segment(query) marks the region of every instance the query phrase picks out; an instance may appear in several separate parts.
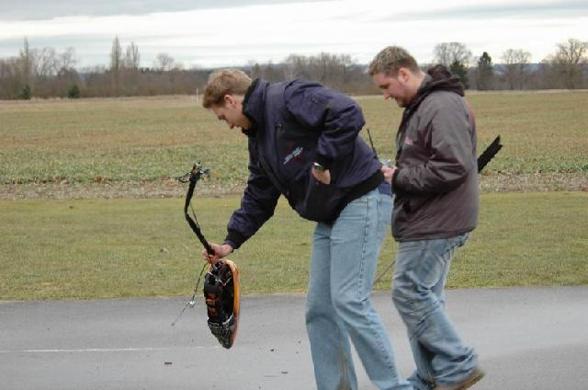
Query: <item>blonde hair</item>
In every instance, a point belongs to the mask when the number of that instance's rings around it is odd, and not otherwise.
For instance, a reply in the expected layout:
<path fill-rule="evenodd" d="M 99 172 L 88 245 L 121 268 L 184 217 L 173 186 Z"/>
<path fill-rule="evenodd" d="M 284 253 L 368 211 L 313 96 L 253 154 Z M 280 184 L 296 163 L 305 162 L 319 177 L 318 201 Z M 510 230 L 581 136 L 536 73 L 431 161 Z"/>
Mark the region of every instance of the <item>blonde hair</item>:
<path fill-rule="evenodd" d="M 203 94 L 203 108 L 209 108 L 213 106 L 224 106 L 223 100 L 225 95 L 245 95 L 252 82 L 251 78 L 245 72 L 235 69 L 222 69 L 214 72 L 210 75 Z"/>
<path fill-rule="evenodd" d="M 400 67 L 408 68 L 411 72 L 416 73 L 420 70 L 416 61 L 405 49 L 397 46 L 388 46 L 379 52 L 372 61 L 369 66 L 369 75 L 373 76 L 378 73 L 383 73 L 390 76 L 396 76 Z"/>

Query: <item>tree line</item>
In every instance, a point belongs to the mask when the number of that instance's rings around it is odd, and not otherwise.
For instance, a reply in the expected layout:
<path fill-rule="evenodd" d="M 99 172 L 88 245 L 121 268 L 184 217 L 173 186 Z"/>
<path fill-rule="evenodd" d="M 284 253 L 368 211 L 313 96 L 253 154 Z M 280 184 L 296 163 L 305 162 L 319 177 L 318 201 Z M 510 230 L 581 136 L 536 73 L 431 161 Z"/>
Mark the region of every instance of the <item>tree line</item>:
<path fill-rule="evenodd" d="M 30 47 L 26 37 L 22 48 L 16 57 L 0 58 L 0 99 L 21 99 L 59 97 L 77 98 L 89 97 L 147 96 L 169 94 L 195 94 L 203 88 L 209 75 L 214 69 L 186 68 L 167 53 L 159 53 L 150 67 L 142 67 L 139 47 L 133 41 L 124 49 L 116 36 L 111 47 L 109 66 L 98 66 L 76 69 L 77 60 L 74 48 L 68 48 L 61 52 L 49 47 L 39 49 Z M 423 69 L 434 64 L 443 64 L 459 77 L 467 88 L 481 90 L 575 89 L 588 88 L 588 43 L 570 37 L 567 41 L 556 44 L 556 50 L 539 63 L 531 63 L 531 53 L 520 48 L 506 49 L 495 61 L 487 51 L 477 57 L 461 42 L 446 42 L 437 44 L 433 51 L 434 56 L 433 64 L 423 64 Z M 255 78 L 261 77 L 269 81 L 277 81 L 301 78 L 318 81 L 323 84 L 350 94 L 364 94 L 377 93 L 367 72 L 367 64 L 358 63 L 348 54 L 322 53 L 310 56 L 292 54 L 279 63 L 261 63 L 251 62 L 241 68 Z"/>

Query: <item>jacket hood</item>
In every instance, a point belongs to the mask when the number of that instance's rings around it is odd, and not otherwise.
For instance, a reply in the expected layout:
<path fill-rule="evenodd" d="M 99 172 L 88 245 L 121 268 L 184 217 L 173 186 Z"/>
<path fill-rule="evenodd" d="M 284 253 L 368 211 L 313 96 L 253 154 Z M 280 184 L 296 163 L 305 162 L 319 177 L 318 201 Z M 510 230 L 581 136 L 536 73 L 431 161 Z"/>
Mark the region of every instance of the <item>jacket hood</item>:
<path fill-rule="evenodd" d="M 453 92 L 458 94 L 463 97 L 465 95 L 464 91 L 464 87 L 459 78 L 451 73 L 445 66 L 441 65 L 435 65 L 427 70 L 427 74 L 431 77 L 430 81 L 427 85 L 423 85 L 424 88 L 432 90 L 444 90 Z"/>
<path fill-rule="evenodd" d="M 426 96 L 435 91 L 448 91 L 453 92 L 463 97 L 465 94 L 463 85 L 458 77 L 453 75 L 444 65 L 435 65 L 427 70 L 424 80 L 419 88 L 415 97 L 408 107 L 409 111 L 413 111 L 424 99 Z"/>
<path fill-rule="evenodd" d="M 260 79 L 255 79 L 247 91 L 243 101 L 243 114 L 246 115 L 253 125 L 250 129 L 243 129 L 244 133 L 249 136 L 254 134 L 258 129 L 258 127 L 264 123 L 264 105 L 267 88 L 269 84 L 267 81 Z"/>

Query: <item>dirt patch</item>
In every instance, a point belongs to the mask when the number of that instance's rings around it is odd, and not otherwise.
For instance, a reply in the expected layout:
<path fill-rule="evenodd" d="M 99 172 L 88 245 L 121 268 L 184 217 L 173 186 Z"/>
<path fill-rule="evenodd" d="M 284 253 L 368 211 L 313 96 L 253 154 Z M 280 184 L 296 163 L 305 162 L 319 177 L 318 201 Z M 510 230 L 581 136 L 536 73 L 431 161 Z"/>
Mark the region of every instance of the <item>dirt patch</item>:
<path fill-rule="evenodd" d="M 28 184 L 10 184 L 0 185 L 0 200 L 47 199 L 63 200 L 68 199 L 108 199 L 125 198 L 129 199 L 166 198 L 180 198 L 184 196 L 187 188 L 187 184 L 181 184 L 174 180 L 163 180 L 159 181 L 139 182 L 104 182 L 82 183 L 50 183 Z M 242 192 L 243 187 L 219 187 L 205 183 L 197 187 L 197 194 L 207 196 L 220 196 Z"/>
<path fill-rule="evenodd" d="M 139 199 L 152 198 L 180 198 L 185 195 L 186 185 L 173 180 L 158 180 L 160 181 L 132 182 L 54 183 L 22 184 L 8 184 L 0 185 L 0 200 L 41 199 L 100 199 L 135 198 Z M 563 174 L 487 175 L 481 177 L 481 192 L 533 192 L 556 191 L 588 191 L 588 174 L 569 173 L 571 174 Z M 225 195 L 242 193 L 244 186 L 219 186 L 204 182 L 198 185 L 197 191 L 199 195 L 216 197 Z"/>
<path fill-rule="evenodd" d="M 588 191 L 588 174 L 584 173 L 542 173 L 540 174 L 523 174 L 511 175 L 507 174 L 489 175 L 482 175 L 480 180 L 482 192 L 534 192 L 557 191 Z"/>

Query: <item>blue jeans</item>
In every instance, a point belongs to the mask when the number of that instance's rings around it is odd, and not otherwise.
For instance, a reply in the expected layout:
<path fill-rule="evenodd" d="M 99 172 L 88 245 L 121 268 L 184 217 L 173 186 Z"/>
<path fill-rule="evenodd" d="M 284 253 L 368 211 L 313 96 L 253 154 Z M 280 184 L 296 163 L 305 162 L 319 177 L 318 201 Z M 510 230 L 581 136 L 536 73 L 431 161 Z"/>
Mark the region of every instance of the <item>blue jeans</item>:
<path fill-rule="evenodd" d="M 456 248 L 465 244 L 469 234 L 465 234 L 448 239 L 442 239 L 399 242 L 393 280 L 392 299 L 406 326 L 409 339 L 417 369 L 409 379 L 416 389 L 431 389 L 434 384 L 453 384 L 461 381 L 469 375 L 477 364 L 477 358 L 472 348 L 464 345 L 446 313 L 444 288 L 453 254 Z"/>
<path fill-rule="evenodd" d="M 381 245 L 390 224 L 392 204 L 392 197 L 375 190 L 347 204 L 333 225 L 318 223 L 314 233 L 309 286 L 306 305 L 306 324 L 309 337 L 316 381 L 318 390 L 357 390 L 357 380 L 353 365 L 349 339 L 352 341 L 370 380 L 380 389 L 411 389 L 409 383 L 400 377 L 397 371 L 392 347 L 380 318 L 372 306 L 370 295 Z"/>

